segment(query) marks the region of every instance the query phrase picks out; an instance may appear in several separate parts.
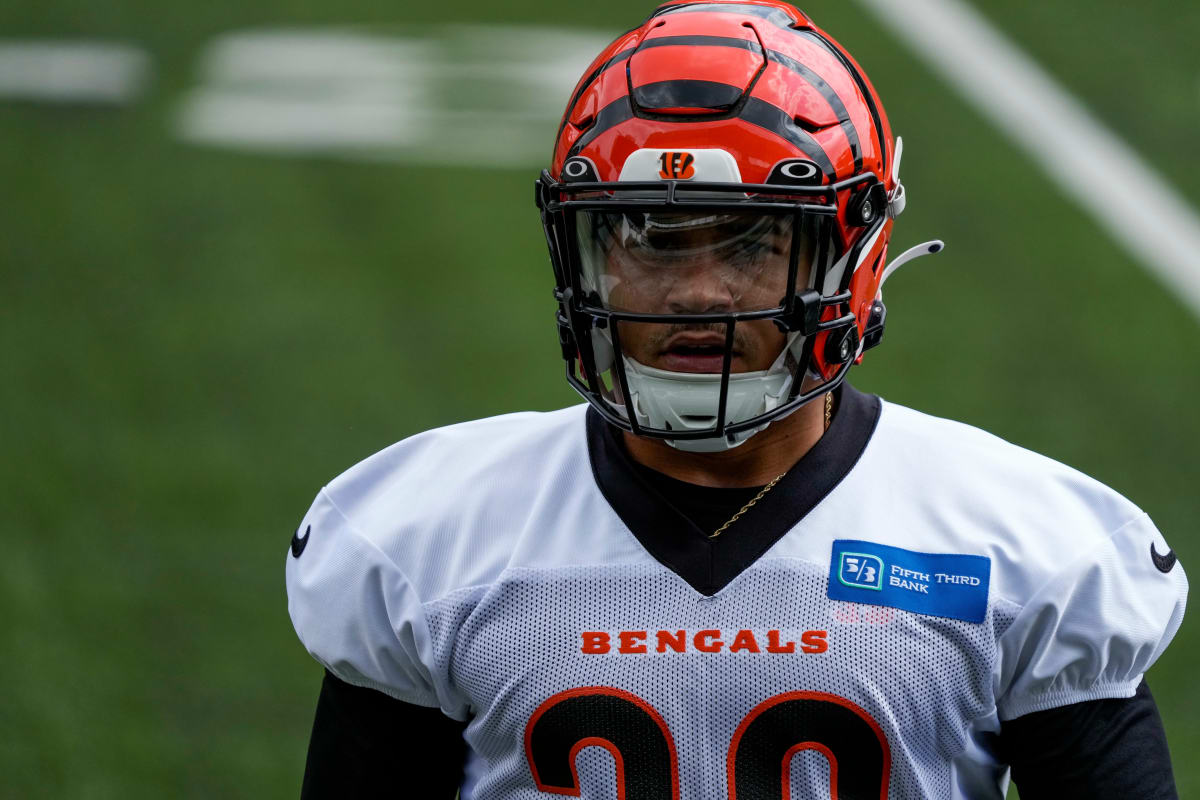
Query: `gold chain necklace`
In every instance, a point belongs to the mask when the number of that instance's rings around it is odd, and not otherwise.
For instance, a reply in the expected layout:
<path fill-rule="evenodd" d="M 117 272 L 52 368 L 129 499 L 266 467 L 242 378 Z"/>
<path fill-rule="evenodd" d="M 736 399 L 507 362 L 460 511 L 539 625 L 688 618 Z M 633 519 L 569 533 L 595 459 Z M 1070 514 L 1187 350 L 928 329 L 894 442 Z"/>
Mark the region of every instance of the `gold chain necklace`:
<path fill-rule="evenodd" d="M 719 536 L 739 519 L 771 490 L 786 474 L 786 470 L 766 484 L 758 494 L 744 505 L 727 521 L 719 528 L 707 537 L 713 539 Z M 827 392 L 824 401 L 824 431 L 828 431 L 831 422 L 832 412 L 832 392 Z"/>

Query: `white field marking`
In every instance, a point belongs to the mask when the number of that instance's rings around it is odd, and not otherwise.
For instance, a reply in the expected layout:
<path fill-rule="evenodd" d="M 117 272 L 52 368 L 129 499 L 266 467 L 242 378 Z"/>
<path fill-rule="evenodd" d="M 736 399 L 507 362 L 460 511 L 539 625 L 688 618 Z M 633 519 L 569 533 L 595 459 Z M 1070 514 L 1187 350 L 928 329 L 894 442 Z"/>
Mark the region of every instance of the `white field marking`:
<path fill-rule="evenodd" d="M 1031 157 L 1071 197 L 1090 213 L 1130 255 L 1157 276 L 1200 318 L 1200 220 L 1186 199 L 1168 184 L 1126 144 L 1111 132 L 1024 52 L 1011 43 L 975 10 L 958 0 L 859 0 L 935 71 Z"/>
<path fill-rule="evenodd" d="M 119 105 L 131 103 L 141 95 L 150 73 L 150 58 L 144 50 L 128 45 L 95 41 L 70 41 L 0 40 L 0 100 L 11 99 L 68 104 L 73 103 Z"/>
<path fill-rule="evenodd" d="M 612 38 L 604 33 L 547 28 L 457 25 L 387 33 L 348 29 L 268 30 L 230 33 L 212 42 L 202 61 L 202 86 L 187 95 L 175 119 L 179 136 L 193 143 L 290 155 L 318 155 L 360 159 L 498 167 L 537 167 L 548 161 L 554 134 L 569 94 L 590 61 Z"/>

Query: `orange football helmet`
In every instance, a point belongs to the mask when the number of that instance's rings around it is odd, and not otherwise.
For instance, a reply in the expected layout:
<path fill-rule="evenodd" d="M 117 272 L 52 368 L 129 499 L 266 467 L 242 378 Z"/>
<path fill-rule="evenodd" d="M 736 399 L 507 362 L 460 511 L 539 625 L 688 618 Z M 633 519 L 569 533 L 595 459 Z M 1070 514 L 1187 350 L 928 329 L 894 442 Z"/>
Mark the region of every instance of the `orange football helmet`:
<path fill-rule="evenodd" d="M 618 38 L 597 57 L 572 94 L 558 132 L 551 165 L 535 186 L 557 284 L 558 323 L 568 382 L 610 422 L 636 434 L 666 439 L 681 449 L 708 451 L 733 448 L 776 419 L 834 388 L 867 348 L 879 343 L 885 316 L 880 290 L 892 227 L 906 200 L 897 172 L 901 153 L 876 92 L 855 59 L 800 11 L 777 0 L 674 0 L 659 7 L 642 25 Z M 908 257 L 941 249 L 936 241 L 910 251 Z"/>

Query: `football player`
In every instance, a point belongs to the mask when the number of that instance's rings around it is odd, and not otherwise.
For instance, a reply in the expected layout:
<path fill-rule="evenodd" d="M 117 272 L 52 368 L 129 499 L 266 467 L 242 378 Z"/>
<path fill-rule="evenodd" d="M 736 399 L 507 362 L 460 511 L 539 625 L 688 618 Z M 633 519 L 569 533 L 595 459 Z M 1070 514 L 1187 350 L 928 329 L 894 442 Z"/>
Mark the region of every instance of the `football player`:
<path fill-rule="evenodd" d="M 1187 585 L 1183 569 L 1146 514 L 1115 492 L 1078 472 L 965 425 L 934 418 L 859 392 L 843 379 L 884 332 L 883 283 L 903 261 L 941 248 L 932 242 L 887 261 L 890 233 L 905 204 L 900 148 L 873 87 L 854 59 L 802 12 L 777 0 L 674 0 L 603 51 L 573 92 L 536 194 L 557 286 L 557 322 L 567 378 L 588 403 L 551 413 L 510 415 L 433 430 L 400 442 L 354 467 L 322 489 L 294 537 L 287 565 L 289 612 L 305 648 L 326 668 L 303 782 L 305 797 L 413 796 L 527 800 L 558 794 L 627 800 L 803 798 L 1003 798 L 1011 775 L 1025 798 L 1171 798 L 1175 792 L 1164 732 L 1144 677 L 1182 621 Z"/>

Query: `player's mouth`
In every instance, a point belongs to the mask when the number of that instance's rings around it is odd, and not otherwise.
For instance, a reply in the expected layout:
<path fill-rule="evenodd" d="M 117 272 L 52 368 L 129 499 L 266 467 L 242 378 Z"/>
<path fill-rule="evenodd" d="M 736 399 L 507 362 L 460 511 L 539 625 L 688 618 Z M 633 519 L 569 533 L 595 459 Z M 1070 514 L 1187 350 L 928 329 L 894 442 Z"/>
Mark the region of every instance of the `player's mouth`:
<path fill-rule="evenodd" d="M 699 332 L 685 332 L 671 337 L 659 354 L 659 362 L 656 366 L 669 371 L 697 373 L 718 373 L 722 371 L 725 349 L 725 337 L 719 333 Z M 734 346 L 731 371 L 739 371 L 739 360 L 741 356 L 739 349 Z"/>

